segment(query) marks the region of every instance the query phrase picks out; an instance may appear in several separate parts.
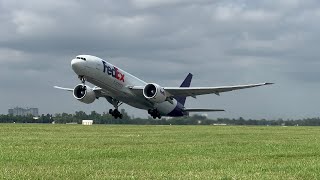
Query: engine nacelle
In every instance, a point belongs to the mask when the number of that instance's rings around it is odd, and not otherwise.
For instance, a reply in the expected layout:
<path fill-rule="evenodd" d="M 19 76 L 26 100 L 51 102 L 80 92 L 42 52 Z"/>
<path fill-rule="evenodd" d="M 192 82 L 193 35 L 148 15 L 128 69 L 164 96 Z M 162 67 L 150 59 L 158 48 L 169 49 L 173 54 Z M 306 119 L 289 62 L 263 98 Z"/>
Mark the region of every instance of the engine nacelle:
<path fill-rule="evenodd" d="M 75 98 L 81 102 L 88 104 L 93 103 L 95 101 L 96 97 L 96 95 L 94 91 L 88 86 L 81 84 L 77 85 L 74 89 L 73 94 Z"/>
<path fill-rule="evenodd" d="M 165 101 L 166 101 L 167 97 L 164 88 L 163 88 L 157 84 L 153 83 L 149 83 L 151 84 L 147 84 L 144 89 L 143 92 L 144 97 L 152 102 L 157 103 L 161 103 Z"/>

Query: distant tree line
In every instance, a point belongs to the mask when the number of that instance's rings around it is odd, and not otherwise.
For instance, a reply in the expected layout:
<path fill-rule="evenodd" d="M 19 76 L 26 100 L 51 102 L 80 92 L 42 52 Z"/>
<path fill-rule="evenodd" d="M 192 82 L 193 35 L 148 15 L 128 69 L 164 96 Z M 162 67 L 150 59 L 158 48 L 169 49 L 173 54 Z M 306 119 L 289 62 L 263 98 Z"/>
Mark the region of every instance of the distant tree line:
<path fill-rule="evenodd" d="M 62 124 L 70 123 L 74 123 L 81 124 L 83 120 L 94 120 L 94 124 L 128 124 L 151 125 L 214 125 L 212 124 L 219 125 L 268 125 L 277 126 L 281 125 L 290 126 L 320 126 L 320 118 L 310 118 L 298 120 L 285 120 L 281 119 L 273 120 L 259 119 L 261 120 L 239 118 L 237 119 L 222 118 L 214 119 L 209 119 L 203 116 L 197 115 L 186 117 L 173 118 L 167 119 L 163 118 L 160 120 L 155 120 L 150 117 L 146 119 L 142 118 L 138 118 L 130 117 L 122 108 L 121 112 L 123 115 L 123 119 L 114 119 L 111 115 L 104 113 L 100 114 L 93 110 L 89 115 L 82 111 L 77 111 L 73 114 L 63 113 L 62 114 L 58 113 L 54 115 L 48 114 L 45 115 L 43 114 L 39 117 L 36 118 L 32 116 L 20 116 L 4 115 L 0 115 L 0 123 L 53 123 L 51 122 Z"/>

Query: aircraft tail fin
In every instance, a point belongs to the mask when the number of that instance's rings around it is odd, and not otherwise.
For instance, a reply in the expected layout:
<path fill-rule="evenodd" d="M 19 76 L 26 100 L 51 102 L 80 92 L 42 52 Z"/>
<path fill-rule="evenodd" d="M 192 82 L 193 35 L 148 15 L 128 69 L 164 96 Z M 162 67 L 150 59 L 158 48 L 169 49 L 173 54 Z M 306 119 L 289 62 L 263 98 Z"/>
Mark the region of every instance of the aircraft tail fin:
<path fill-rule="evenodd" d="M 181 87 L 190 87 L 193 75 L 192 75 L 190 72 L 180 86 Z M 178 102 L 184 106 L 186 99 L 186 97 L 184 96 L 176 96 L 175 98 Z"/>

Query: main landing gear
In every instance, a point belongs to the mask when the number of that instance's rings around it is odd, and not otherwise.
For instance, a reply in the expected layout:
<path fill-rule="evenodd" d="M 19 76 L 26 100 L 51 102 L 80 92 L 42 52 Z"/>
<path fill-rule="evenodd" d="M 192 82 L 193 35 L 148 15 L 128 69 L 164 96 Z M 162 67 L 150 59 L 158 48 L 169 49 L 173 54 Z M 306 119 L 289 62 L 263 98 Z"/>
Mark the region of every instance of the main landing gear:
<path fill-rule="evenodd" d="M 109 111 L 109 115 L 110 113 L 115 119 L 119 118 L 122 119 L 123 117 L 124 116 L 120 113 L 118 109 L 113 109 L 115 110 L 110 109 Z"/>
<path fill-rule="evenodd" d="M 123 117 L 123 116 L 118 109 L 123 103 L 119 101 L 113 99 L 112 102 L 112 103 L 115 108 L 114 110 L 112 109 L 109 110 L 109 114 L 111 114 L 115 119 L 119 118 L 122 119 Z"/>
<path fill-rule="evenodd" d="M 156 109 L 149 109 L 148 112 L 148 114 L 152 116 L 155 120 L 157 118 L 161 119 L 161 117 L 160 112 Z"/>

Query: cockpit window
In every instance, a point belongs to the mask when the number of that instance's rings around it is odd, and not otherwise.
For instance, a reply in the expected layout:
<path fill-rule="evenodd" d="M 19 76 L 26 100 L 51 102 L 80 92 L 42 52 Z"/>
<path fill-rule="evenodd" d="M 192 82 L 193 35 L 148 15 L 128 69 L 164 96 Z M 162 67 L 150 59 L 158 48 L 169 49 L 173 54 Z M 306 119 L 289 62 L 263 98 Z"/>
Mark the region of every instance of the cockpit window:
<path fill-rule="evenodd" d="M 76 57 L 76 59 L 81 59 L 85 61 L 86 61 L 86 58 L 80 57 Z"/>

